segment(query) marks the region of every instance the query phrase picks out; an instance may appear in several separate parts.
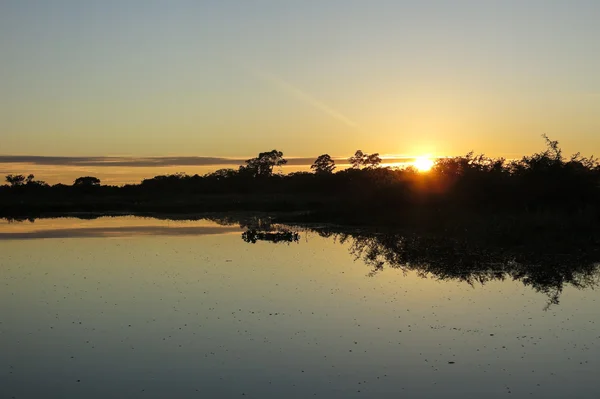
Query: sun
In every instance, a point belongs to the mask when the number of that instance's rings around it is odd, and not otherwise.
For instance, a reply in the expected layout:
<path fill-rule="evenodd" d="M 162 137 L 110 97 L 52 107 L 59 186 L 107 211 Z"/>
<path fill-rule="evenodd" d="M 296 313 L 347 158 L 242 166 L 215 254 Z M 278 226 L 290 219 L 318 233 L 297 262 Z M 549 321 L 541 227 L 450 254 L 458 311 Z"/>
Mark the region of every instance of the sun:
<path fill-rule="evenodd" d="M 422 157 L 417 157 L 413 162 L 413 166 L 418 170 L 421 172 L 426 172 L 430 170 L 433 166 L 434 165 L 434 161 L 430 158 L 425 156 L 420 156 Z"/>

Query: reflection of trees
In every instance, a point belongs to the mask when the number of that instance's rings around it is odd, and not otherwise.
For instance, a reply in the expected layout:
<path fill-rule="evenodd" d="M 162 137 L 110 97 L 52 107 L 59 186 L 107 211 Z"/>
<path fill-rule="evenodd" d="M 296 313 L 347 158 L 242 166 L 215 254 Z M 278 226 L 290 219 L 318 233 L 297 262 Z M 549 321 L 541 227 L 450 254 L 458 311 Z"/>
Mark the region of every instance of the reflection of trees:
<path fill-rule="evenodd" d="M 596 248 L 585 248 L 577 247 L 567 248 L 563 246 L 556 250 L 552 241 L 542 247 L 518 248 L 507 249 L 488 245 L 484 247 L 467 240 L 442 237 L 421 236 L 414 234 L 387 234 L 331 232 L 319 231 L 320 236 L 332 236 L 341 243 L 349 243 L 351 253 L 371 267 L 371 276 L 382 270 L 385 266 L 415 272 L 422 277 L 432 277 L 441 280 L 449 280 L 462 281 L 472 285 L 476 283 L 484 284 L 489 281 L 510 279 L 517 280 L 539 292 L 547 295 L 549 299 L 548 305 L 557 304 L 564 287 L 568 285 L 581 289 L 596 287 L 600 281 L 600 255 Z"/>
<path fill-rule="evenodd" d="M 386 267 L 411 271 L 424 278 L 434 278 L 444 281 L 460 281 L 471 285 L 484 284 L 490 281 L 512 279 L 548 296 L 548 307 L 559 302 L 560 296 L 565 286 L 571 286 L 579 289 L 592 288 L 600 284 L 600 249 L 593 240 L 584 245 L 582 240 L 576 237 L 571 241 L 557 243 L 556 237 L 539 237 L 530 243 L 511 246 L 502 241 L 496 242 L 491 238 L 483 242 L 463 237 L 453 238 L 448 236 L 392 233 L 384 234 L 360 230 L 350 232 L 325 228 L 312 229 L 321 237 L 331 237 L 341 244 L 349 244 L 350 253 L 371 268 L 368 276 L 374 276 Z M 258 241 L 281 242 L 297 242 L 300 235 L 284 225 L 272 224 L 271 219 L 262 217 L 238 221 L 240 227 L 248 229 L 241 235 L 244 241 L 254 244 Z"/>
<path fill-rule="evenodd" d="M 273 243 L 292 242 L 298 242 L 300 237 L 299 233 L 291 230 L 287 227 L 282 225 L 273 223 L 272 217 L 263 215 L 261 216 L 231 216 L 211 217 L 211 220 L 219 224 L 226 225 L 232 225 L 236 224 L 247 231 L 242 233 L 242 239 L 248 243 L 256 243 L 259 241 L 265 241 Z"/>
<path fill-rule="evenodd" d="M 299 233 L 290 231 L 270 232 L 259 231 L 252 229 L 242 232 L 242 239 L 246 242 L 251 243 L 255 243 L 259 241 L 266 241 L 274 243 L 287 242 L 287 243 L 299 241 Z"/>
<path fill-rule="evenodd" d="M 416 272 L 422 278 L 434 278 L 445 281 L 461 281 L 471 285 L 484 284 L 490 281 L 510 279 L 519 281 L 548 296 L 548 305 L 557 304 L 565 286 L 571 286 L 579 289 L 592 288 L 600 284 L 600 246 L 597 236 L 589 232 L 572 235 L 529 232 L 525 235 L 508 237 L 489 234 L 480 237 L 452 235 L 448 236 L 411 233 L 376 233 L 365 230 L 349 230 L 317 227 L 310 229 L 325 238 L 331 237 L 341 244 L 348 244 L 350 253 L 371 268 L 369 275 L 374 276 L 386 267 Z M 221 225 L 238 225 L 243 229 L 242 238 L 245 242 L 252 243 L 263 241 L 274 243 L 299 242 L 298 229 L 274 222 L 272 217 L 267 215 L 245 214 L 211 214 L 192 217 L 167 215 L 163 216 L 152 215 L 160 219 L 185 220 L 210 220 Z M 35 222 L 34 217 L 26 218 L 7 218 L 8 222 Z M 100 215 L 94 214 L 76 214 L 78 218 L 92 219 Z"/>
<path fill-rule="evenodd" d="M 35 223 L 35 218 L 33 217 L 8 217 L 4 218 L 1 219 L 5 219 L 9 224 L 12 223 L 21 223 L 27 221 L 28 221 L 31 223 Z"/>

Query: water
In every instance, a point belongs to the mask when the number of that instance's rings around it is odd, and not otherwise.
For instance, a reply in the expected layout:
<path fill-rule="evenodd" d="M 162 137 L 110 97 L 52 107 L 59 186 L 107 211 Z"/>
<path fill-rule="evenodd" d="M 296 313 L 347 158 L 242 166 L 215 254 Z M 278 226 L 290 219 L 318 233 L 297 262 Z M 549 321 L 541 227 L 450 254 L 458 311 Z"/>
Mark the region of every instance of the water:
<path fill-rule="evenodd" d="M 496 265 L 497 273 L 470 269 L 469 277 L 452 268 L 446 271 L 423 264 L 397 269 L 389 262 L 377 263 L 384 255 L 379 241 L 306 231 L 264 234 L 253 240 L 241 237 L 248 225 L 216 223 L 208 221 L 172 221 L 130 218 L 48 219 L 19 223 L 2 223 L 0 230 L 0 398 L 232 398 L 364 398 L 433 397 L 456 398 L 500 397 L 555 398 L 600 398 L 600 306 L 595 265 L 579 271 L 577 276 L 548 283 L 547 276 L 511 266 Z"/>

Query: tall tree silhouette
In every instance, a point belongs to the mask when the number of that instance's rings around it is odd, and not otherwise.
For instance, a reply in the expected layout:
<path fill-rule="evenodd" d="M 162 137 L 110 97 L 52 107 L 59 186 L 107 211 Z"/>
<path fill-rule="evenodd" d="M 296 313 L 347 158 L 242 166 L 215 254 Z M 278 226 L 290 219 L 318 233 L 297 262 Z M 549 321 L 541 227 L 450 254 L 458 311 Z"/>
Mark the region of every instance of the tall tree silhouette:
<path fill-rule="evenodd" d="M 324 154 L 319 156 L 311 166 L 311 168 L 314 172 L 314 173 L 319 175 L 332 174 L 336 167 L 335 163 L 329 154 Z"/>
<path fill-rule="evenodd" d="M 362 150 L 357 150 L 353 156 L 348 159 L 348 160 L 351 165 L 351 167 L 356 169 L 360 169 L 362 165 L 363 165 L 367 155 L 362 152 Z"/>
<path fill-rule="evenodd" d="M 361 150 L 357 150 L 353 156 L 348 159 L 349 162 L 354 169 L 359 169 L 362 167 L 366 167 L 372 169 L 378 167 L 382 160 L 381 159 L 378 153 L 369 154 L 365 153 Z"/>
<path fill-rule="evenodd" d="M 381 159 L 379 155 L 379 153 L 375 153 L 367 155 L 363 163 L 366 167 L 370 169 L 377 168 L 380 164 L 382 160 Z"/>

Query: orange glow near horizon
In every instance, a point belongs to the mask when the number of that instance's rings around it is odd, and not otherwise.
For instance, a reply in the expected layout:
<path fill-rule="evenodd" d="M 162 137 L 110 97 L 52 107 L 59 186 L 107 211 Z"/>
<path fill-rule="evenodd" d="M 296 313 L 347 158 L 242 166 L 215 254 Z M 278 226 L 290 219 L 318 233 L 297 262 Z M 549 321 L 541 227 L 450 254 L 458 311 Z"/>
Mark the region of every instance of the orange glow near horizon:
<path fill-rule="evenodd" d="M 434 161 L 430 158 L 426 156 L 420 156 L 422 157 L 417 157 L 413 163 L 414 167 L 418 169 L 421 172 L 426 172 L 430 170 L 434 165 Z"/>

